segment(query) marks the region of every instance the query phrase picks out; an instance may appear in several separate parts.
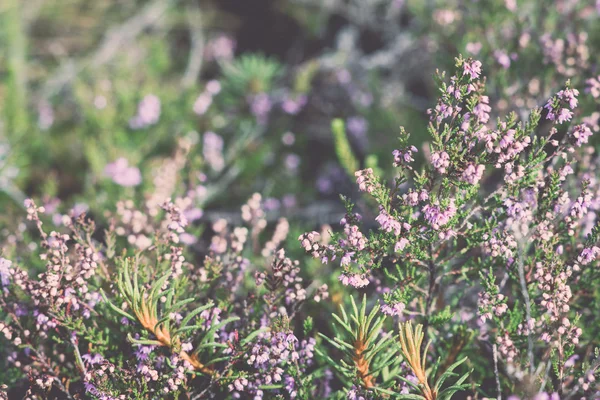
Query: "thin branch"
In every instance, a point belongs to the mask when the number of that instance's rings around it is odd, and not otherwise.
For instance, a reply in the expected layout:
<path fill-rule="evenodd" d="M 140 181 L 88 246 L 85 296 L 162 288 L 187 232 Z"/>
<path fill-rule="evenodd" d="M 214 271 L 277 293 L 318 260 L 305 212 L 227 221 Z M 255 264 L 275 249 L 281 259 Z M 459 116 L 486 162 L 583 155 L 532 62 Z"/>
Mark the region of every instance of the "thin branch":
<path fill-rule="evenodd" d="M 140 12 L 130 18 L 118 27 L 110 29 L 96 51 L 91 55 L 76 62 L 71 61 L 59 67 L 52 77 L 48 79 L 42 90 L 43 97 L 47 98 L 51 97 L 59 92 L 81 72 L 90 67 L 96 67 L 107 63 L 117 56 L 122 48 L 129 44 L 148 27 L 153 25 L 160 21 L 174 0 L 155 0 L 142 8 Z"/>
<path fill-rule="evenodd" d="M 517 264 L 520 283 L 521 291 L 525 302 L 526 310 L 526 324 L 528 324 L 531 319 L 531 302 L 528 291 L 527 284 L 524 271 L 524 259 L 525 255 L 523 249 L 522 250 L 523 243 L 519 243 L 519 252 L 517 260 Z M 530 373 L 533 374 L 535 369 L 534 366 L 533 339 L 531 329 L 527 328 L 528 336 L 528 355 L 530 366 Z"/>
<path fill-rule="evenodd" d="M 495 343 L 494 342 L 493 349 L 494 371 L 496 384 L 497 388 L 497 400 L 502 400 L 502 394 L 500 380 L 498 366 L 498 357 L 497 344 Z"/>
<path fill-rule="evenodd" d="M 196 81 L 201 72 L 203 59 L 204 47 L 204 38 L 202 26 L 202 14 L 199 6 L 194 1 L 186 7 L 186 17 L 189 28 L 191 41 L 190 52 L 187 67 L 180 84 L 185 88 L 191 87 Z"/>
<path fill-rule="evenodd" d="M 423 332 L 425 337 L 424 344 L 428 343 L 428 330 L 430 317 L 431 307 L 433 300 L 435 290 L 436 286 L 436 267 L 433 261 L 433 249 L 431 244 L 429 250 L 428 270 L 429 274 L 429 286 L 427 291 L 427 295 L 425 309 L 425 316 Z"/>
<path fill-rule="evenodd" d="M 86 371 L 85 365 L 82 359 L 78 346 L 78 341 L 75 335 L 71 335 L 71 341 L 74 351 L 76 364 L 81 374 L 84 379 L 87 374 L 87 369 Z"/>

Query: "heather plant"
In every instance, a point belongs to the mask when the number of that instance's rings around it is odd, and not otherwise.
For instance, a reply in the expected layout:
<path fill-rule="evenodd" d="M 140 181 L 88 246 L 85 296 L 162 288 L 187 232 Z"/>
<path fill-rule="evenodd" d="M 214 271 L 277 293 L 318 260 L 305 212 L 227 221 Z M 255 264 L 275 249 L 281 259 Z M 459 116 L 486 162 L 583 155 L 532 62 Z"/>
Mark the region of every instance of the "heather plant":
<path fill-rule="evenodd" d="M 42 262 L 35 277 L 7 258 L 1 258 L 2 298 L 3 367 L 8 369 L 4 376 L 15 397 L 25 372 L 30 382 L 23 386 L 24 395 L 34 398 L 177 398 L 184 393 L 195 397 L 284 396 L 310 398 L 312 379 L 303 374 L 313 364 L 314 338 L 298 339 L 294 332 L 294 318 L 306 302 L 327 299 L 327 286 L 308 287 L 300 276 L 298 262 L 286 257 L 284 250 L 276 250 L 287 234 L 282 220 L 272 237 L 252 261 L 245 255 L 253 255 L 253 246 L 260 245 L 258 234 L 266 228 L 261 198 L 256 194 L 241 211 L 247 226 L 230 229 L 225 219 L 214 222 L 214 234 L 201 264 L 191 263 L 183 243 L 188 222 L 183 209 L 169 201 L 163 202 L 159 215 L 145 214 L 146 220 L 133 222 L 131 218 L 136 212 L 115 215 L 111 224 L 98 239 L 95 224 L 84 215 L 63 217 L 63 232 L 45 230 L 44 209 L 28 199 L 25 204 L 29 219 L 37 229 L 40 239 L 37 254 Z M 148 242 L 121 238 L 127 225 L 142 224 L 149 235 Z M 255 280 L 244 279 L 255 274 Z"/>
<path fill-rule="evenodd" d="M 241 226 L 232 226 L 223 218 L 198 225 L 205 203 L 217 190 L 210 177 L 198 171 L 212 169 L 211 155 L 204 152 L 206 163 L 193 157 L 193 151 L 199 144 L 194 133 L 180 139 L 172 155 L 163 159 L 151 171 L 152 185 L 144 192 L 119 201 L 94 220 L 80 206 L 63 215 L 53 201 L 39 207 L 31 198 L 23 202 L 34 232 L 21 225 L 18 231 L 5 237 L 0 272 L 2 279 L 1 318 L 3 367 L 7 368 L 6 381 L 14 396 L 22 394 L 36 398 L 86 397 L 91 398 L 176 398 L 185 393 L 200 398 L 208 396 L 261 396 L 265 394 L 311 397 L 313 378 L 303 375 L 313 363 L 315 342 L 308 323 L 303 334 L 295 331 L 297 316 L 307 303 L 320 302 L 328 297 L 327 285 L 314 280 L 305 283 L 298 262 L 291 259 L 282 248 L 290 230 L 289 222 L 282 217 L 270 228 L 267 219 L 267 200 L 256 192 L 241 209 Z M 26 373 L 29 383 L 22 381 Z"/>
<path fill-rule="evenodd" d="M 347 215 L 341 220 L 342 232 L 333 232 L 331 244 L 322 246 L 315 231 L 299 237 L 305 250 L 324 263 L 339 262 L 341 283 L 373 295 L 381 304 L 379 313 L 401 320 L 414 320 L 424 326 L 415 331 L 409 326 L 399 328 L 404 358 L 415 375 L 424 398 L 437 398 L 431 382 L 436 375 L 418 361 L 426 358 L 417 351 L 423 341 L 431 341 L 432 358 L 442 361 L 442 371 L 463 355 L 474 372 L 460 379 L 488 396 L 513 394 L 530 398 L 546 392 L 561 398 L 591 398 L 598 393 L 593 384 L 597 361 L 596 325 L 592 322 L 588 300 L 595 290 L 598 229 L 595 217 L 595 159 L 592 148 L 584 146 L 593 131 L 584 123 L 577 123 L 586 117 L 577 113 L 579 91 L 568 83 L 542 106 L 531 110 L 526 121 L 520 121 L 513 112 L 494 122 L 482 75 L 482 65 L 478 60 L 457 58 L 455 75 L 438 74 L 440 100 L 429 112 L 431 141 L 427 149 L 429 163 L 419 171 L 414 165 L 415 146 L 409 144 L 409 135 L 401 129 L 400 147 L 392 153 L 397 174 L 389 185 L 370 169 L 356 171 L 358 189 L 371 196 L 377 209 L 376 229 L 362 230 L 365 222 L 346 199 Z M 373 379 L 364 379 L 359 388 L 373 394 L 390 386 L 385 379 L 376 386 Z M 350 332 L 361 332 L 358 315 L 354 320 L 358 325 Z M 495 380 L 495 389 L 481 385 Z M 358 377 L 364 373 L 357 363 Z"/>
<path fill-rule="evenodd" d="M 592 398 L 598 394 L 594 379 L 598 368 L 595 334 L 599 322 L 594 318 L 598 230 L 595 219 L 597 187 L 593 149 L 586 146 L 592 132 L 577 109 L 580 92 L 569 83 L 521 122 L 513 112 L 492 122 L 493 110 L 486 95 L 481 62 L 458 57 L 454 76 L 437 75 L 440 98 L 430 111 L 428 164 L 417 169 L 409 134 L 401 129 L 400 146 L 391 154 L 397 175 L 389 183 L 369 168 L 355 172 L 358 188 L 371 198 L 362 208 L 375 207 L 378 212 L 370 226 L 347 198 L 341 229 L 301 234 L 300 245 L 321 264 L 339 264 L 338 285 L 305 281 L 304 264 L 290 259 L 282 248 L 291 227 L 284 218 L 269 230 L 264 198 L 255 193 L 241 209 L 242 226 L 233 226 L 225 219 L 195 226 L 207 191 L 205 175 L 192 174 L 194 135 L 181 139 L 176 150 L 155 169 L 152 190 L 119 203 L 102 215 L 103 233 L 81 209 L 46 217 L 47 209 L 28 198 L 24 203 L 31 229 L 7 237 L 1 261 L 3 356 L 10 393 L 23 393 L 30 398 L 208 398 L 398 398 L 447 399 L 462 396 L 519 396 L 523 398 Z M 315 323 L 315 311 L 327 311 L 330 293 L 340 312 L 331 313 L 333 325 Z M 352 288 L 363 292 L 360 304 L 345 293 Z M 344 127 L 334 122 L 341 142 Z"/>
<path fill-rule="evenodd" d="M 600 399 L 597 377 L 600 365 L 598 276 L 600 191 L 596 134 L 600 128 L 598 58 L 600 8 L 592 1 L 509 1 L 295 0 L 280 2 L 190 1 L 186 0 L 30 2 L 6 0 L 0 8 L 0 65 L 0 395 L 0 399 L 322 399 Z"/>

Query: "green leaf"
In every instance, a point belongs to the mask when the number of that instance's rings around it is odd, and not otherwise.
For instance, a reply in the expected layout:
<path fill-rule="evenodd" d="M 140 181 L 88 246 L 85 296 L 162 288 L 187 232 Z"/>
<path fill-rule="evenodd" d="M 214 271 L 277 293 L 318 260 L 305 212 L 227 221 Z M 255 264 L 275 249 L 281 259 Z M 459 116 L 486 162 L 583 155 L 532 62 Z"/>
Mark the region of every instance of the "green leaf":
<path fill-rule="evenodd" d="M 181 323 L 181 327 L 185 327 L 191 320 L 193 318 L 197 315 L 206 310 L 212 307 L 213 307 L 213 305 L 212 301 L 209 301 L 206 305 L 198 307 L 192 311 L 183 319 Z"/>
<path fill-rule="evenodd" d="M 116 306 L 107 298 L 105 293 L 104 293 L 103 289 L 100 289 L 100 292 L 103 299 L 106 303 L 112 310 L 129 319 L 129 320 L 136 321 L 137 319 L 131 315 L 120 308 Z"/>
<path fill-rule="evenodd" d="M 452 373 L 455 368 L 463 363 L 467 360 L 467 357 L 462 358 L 462 359 L 457 361 L 450 366 L 448 368 L 440 377 L 437 382 L 436 382 L 434 387 L 436 391 L 440 391 L 439 390 L 445 381 L 445 380 L 451 376 L 456 374 Z"/>
<path fill-rule="evenodd" d="M 248 335 L 243 339 L 240 342 L 241 345 L 244 346 L 252 341 L 256 337 L 262 333 L 268 332 L 269 328 L 265 327 L 259 329 L 254 331 Z"/>
<path fill-rule="evenodd" d="M 130 333 L 128 333 L 127 337 L 128 341 L 129 341 L 134 344 L 145 345 L 160 346 L 164 345 L 159 341 L 155 340 L 136 339 L 132 337 Z"/>

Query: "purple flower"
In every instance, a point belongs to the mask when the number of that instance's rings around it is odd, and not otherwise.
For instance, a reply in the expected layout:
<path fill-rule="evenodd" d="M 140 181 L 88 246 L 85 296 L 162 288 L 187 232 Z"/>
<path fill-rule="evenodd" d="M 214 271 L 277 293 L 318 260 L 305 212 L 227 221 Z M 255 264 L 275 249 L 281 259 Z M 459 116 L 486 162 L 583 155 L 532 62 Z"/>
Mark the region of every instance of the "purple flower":
<path fill-rule="evenodd" d="M 286 155 L 284 160 L 286 169 L 288 169 L 290 172 L 295 173 L 300 165 L 301 159 L 297 154 L 290 154 Z"/>
<path fill-rule="evenodd" d="M 402 251 L 409 243 L 409 241 L 405 238 L 400 238 L 396 243 L 394 247 L 394 251 L 397 252 Z"/>
<path fill-rule="evenodd" d="M 476 60 L 468 60 L 464 62 L 463 67 L 464 73 L 465 75 L 469 75 L 471 79 L 478 79 L 482 71 L 481 70 L 482 64 L 480 61 Z"/>
<path fill-rule="evenodd" d="M 588 143 L 588 139 L 592 134 L 592 132 L 590 128 L 585 124 L 579 124 L 575 126 L 571 135 L 575 140 L 575 146 L 580 147 L 584 144 Z"/>
<path fill-rule="evenodd" d="M 480 123 L 484 124 L 489 121 L 489 113 L 491 112 L 491 108 L 489 105 L 489 96 L 480 96 L 480 102 L 475 106 L 472 113 L 476 116 Z"/>
<path fill-rule="evenodd" d="M 281 140 L 284 145 L 288 146 L 292 146 L 295 142 L 295 135 L 291 132 L 287 132 L 283 134 Z"/>
<path fill-rule="evenodd" d="M 586 79 L 586 90 L 585 88 L 586 93 L 591 93 L 592 97 L 596 99 L 600 97 L 600 76 L 597 77 Z"/>
<path fill-rule="evenodd" d="M 548 110 L 547 119 L 552 121 L 556 121 L 560 124 L 571 119 L 573 114 L 572 111 L 577 107 L 578 103 L 577 97 L 579 94 L 579 90 L 567 88 L 560 91 L 552 98 L 548 101 L 544 108 Z"/>
<path fill-rule="evenodd" d="M 114 162 L 106 165 L 104 170 L 104 174 L 112 179 L 117 184 L 121 186 L 128 187 L 136 186 L 140 184 L 142 180 L 141 172 L 137 167 L 129 166 L 128 162 L 125 158 L 121 157 Z"/>
<path fill-rule="evenodd" d="M 543 392 L 536 394 L 533 398 L 533 400 L 560 400 L 560 397 L 558 393 L 550 393 Z"/>
<path fill-rule="evenodd" d="M 295 390 L 295 382 L 294 378 L 288 375 L 286 375 L 284 379 L 286 389 L 290 395 L 290 398 L 294 398 L 297 396 L 297 392 Z"/>
<path fill-rule="evenodd" d="M 89 205 L 88 205 L 84 203 L 76 203 L 73 207 L 70 212 L 73 217 L 78 217 L 89 210 Z"/>
<path fill-rule="evenodd" d="M 509 68 L 511 63 L 511 59 L 509 55 L 504 51 L 500 50 L 495 50 L 494 53 L 494 57 L 499 64 L 505 69 Z"/>
<path fill-rule="evenodd" d="M 412 154 L 418 152 L 417 148 L 412 145 L 404 149 L 397 149 L 392 152 L 394 159 L 394 166 L 397 167 L 404 164 L 407 164 L 414 161 Z"/>
<path fill-rule="evenodd" d="M 464 171 L 461 177 L 462 180 L 473 185 L 475 185 L 480 181 L 485 169 L 484 165 L 477 165 L 470 163 Z"/>
<path fill-rule="evenodd" d="M 135 350 L 135 355 L 138 361 L 142 362 L 147 360 L 151 352 L 154 350 L 155 346 L 152 346 L 140 345 L 136 351 Z"/>
<path fill-rule="evenodd" d="M 221 136 L 213 132 L 209 131 L 204 133 L 203 138 L 203 154 L 204 158 L 207 163 L 213 170 L 218 172 L 222 170 L 225 166 L 225 162 L 223 156 L 223 152 L 224 142 Z"/>
<path fill-rule="evenodd" d="M 369 283 L 369 280 L 367 279 L 365 274 L 354 274 L 342 273 L 338 278 L 341 283 L 346 286 L 350 285 L 356 288 L 366 287 Z"/>
<path fill-rule="evenodd" d="M 382 230 L 389 232 L 393 232 L 397 237 L 401 232 L 402 227 L 401 223 L 388 214 L 383 207 L 380 207 L 380 212 L 376 220 L 380 225 Z"/>
<path fill-rule="evenodd" d="M 258 122 L 262 124 L 266 123 L 267 118 L 270 111 L 271 111 L 272 105 L 271 99 L 270 99 L 268 94 L 264 93 L 260 93 L 249 98 L 250 104 L 250 108 L 252 113 L 256 118 Z"/>
<path fill-rule="evenodd" d="M 225 60 L 229 60 L 233 58 L 236 45 L 235 40 L 229 36 L 224 34 L 221 34 L 215 38 L 211 39 L 207 44 L 205 48 L 204 53 L 205 58 L 209 61 L 216 60 L 216 61 Z"/>
<path fill-rule="evenodd" d="M 94 354 L 94 355 L 88 353 L 83 355 L 82 354 L 82 359 L 88 363 L 89 365 L 93 365 L 98 364 L 104 361 L 104 357 L 102 355 L 98 354 Z"/>
<path fill-rule="evenodd" d="M 141 129 L 156 124 L 160 118 L 161 110 L 161 104 L 160 99 L 156 96 L 151 94 L 144 97 L 138 105 L 137 113 L 134 117 L 130 119 L 129 124 L 132 129 Z"/>
<path fill-rule="evenodd" d="M 355 137 L 362 137 L 366 133 L 368 128 L 368 124 L 367 120 L 359 116 L 355 116 L 348 118 L 347 123 L 347 128 L 349 133 Z"/>
<path fill-rule="evenodd" d="M 283 196 L 282 202 L 285 208 L 291 209 L 292 208 L 296 207 L 297 203 L 296 198 L 296 196 L 292 194 L 285 194 L 287 195 Z"/>
<path fill-rule="evenodd" d="M 482 45 L 480 42 L 470 42 L 466 44 L 466 51 L 471 54 L 474 55 L 476 55 L 481 51 Z"/>
<path fill-rule="evenodd" d="M 186 219 L 190 222 L 192 222 L 198 220 L 202 217 L 204 213 L 202 209 L 196 207 L 194 208 L 188 209 L 184 211 L 184 215 Z"/>
<path fill-rule="evenodd" d="M 198 115 L 204 115 L 212 103 L 213 99 L 211 94 L 210 93 L 205 91 L 198 96 L 194 103 L 193 108 L 194 113 Z"/>
<path fill-rule="evenodd" d="M 307 98 L 305 94 L 300 94 L 294 98 L 290 96 L 286 95 L 281 105 L 283 111 L 290 115 L 294 115 L 298 114 L 307 103 Z"/>
<path fill-rule="evenodd" d="M 437 169 L 439 173 L 443 174 L 447 172 L 447 170 L 450 165 L 450 161 L 448 153 L 444 151 L 440 152 L 434 152 L 431 156 L 431 162 L 435 169 Z"/>
<path fill-rule="evenodd" d="M 193 235 L 185 232 L 179 235 L 180 242 L 187 245 L 192 245 L 196 243 L 197 242 L 197 238 Z"/>
<path fill-rule="evenodd" d="M 592 262 L 596 259 L 599 254 L 600 256 L 600 248 L 596 246 L 592 246 L 594 247 L 583 249 L 578 258 L 578 262 L 584 265 L 590 264 Z"/>
<path fill-rule="evenodd" d="M 352 256 L 354 256 L 355 252 L 346 252 L 342 257 L 340 261 L 340 265 L 343 266 L 349 265 L 352 260 Z"/>
<path fill-rule="evenodd" d="M 425 218 L 428 222 L 435 230 L 439 230 L 440 228 L 448 223 L 456 213 L 457 210 L 454 204 L 454 200 L 451 200 L 450 204 L 443 211 L 439 204 L 428 204 L 423 207 L 423 211 Z"/>
<path fill-rule="evenodd" d="M 384 304 L 381 308 L 382 313 L 383 313 L 390 316 L 397 316 L 401 314 L 405 308 L 405 304 L 401 303 L 402 302 L 397 302 L 390 306 L 389 304 Z"/>
<path fill-rule="evenodd" d="M 558 118 L 557 117 L 558 123 L 560 123 L 561 124 L 567 121 L 571 120 L 573 113 L 569 110 L 565 108 L 564 108 L 559 111 Z"/>

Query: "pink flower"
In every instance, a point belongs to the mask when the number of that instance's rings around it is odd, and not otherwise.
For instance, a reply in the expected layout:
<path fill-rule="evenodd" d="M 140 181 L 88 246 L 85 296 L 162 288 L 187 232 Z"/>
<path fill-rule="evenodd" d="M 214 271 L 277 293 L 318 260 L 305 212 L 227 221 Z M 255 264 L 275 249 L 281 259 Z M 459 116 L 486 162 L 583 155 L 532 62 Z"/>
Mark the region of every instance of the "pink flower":
<path fill-rule="evenodd" d="M 380 224 L 382 230 L 389 232 L 393 232 L 397 237 L 401 232 L 402 227 L 401 223 L 388 214 L 383 207 L 380 207 L 380 214 L 376 217 L 376 221 Z"/>
<path fill-rule="evenodd" d="M 474 115 L 478 118 L 479 122 L 483 124 L 487 123 L 489 120 L 489 113 L 491 112 L 491 108 L 489 105 L 489 96 L 481 96 L 480 101 L 474 108 L 473 111 Z"/>
<path fill-rule="evenodd" d="M 134 117 L 130 119 L 129 124 L 132 129 L 141 129 L 156 124 L 159 120 L 161 113 L 161 104 L 160 99 L 156 96 L 151 94 L 144 97 L 140 102 L 138 106 L 137 113 Z"/>
<path fill-rule="evenodd" d="M 575 126 L 572 133 L 572 137 L 575 139 L 575 143 L 577 147 L 581 147 L 582 144 L 588 143 L 588 139 L 592 134 L 592 132 L 589 127 L 585 124 L 580 124 Z"/>
<path fill-rule="evenodd" d="M 382 313 L 383 313 L 390 316 L 396 316 L 401 314 L 405 308 L 405 304 L 399 302 L 390 306 L 390 305 L 386 304 L 382 305 L 381 309 Z"/>
<path fill-rule="evenodd" d="M 394 166 L 398 167 L 403 164 L 407 164 L 414 161 L 413 154 L 419 150 L 414 146 L 410 146 L 406 148 L 401 150 L 396 149 L 392 153 L 394 157 Z"/>
<path fill-rule="evenodd" d="M 480 180 L 486 168 L 482 165 L 477 165 L 470 163 L 464 171 L 461 177 L 462 180 L 475 186 Z"/>
<path fill-rule="evenodd" d="M 348 252 L 343 255 L 340 261 L 340 265 L 342 266 L 346 266 L 347 265 L 352 261 L 352 256 L 356 253 L 354 252 Z"/>
<path fill-rule="evenodd" d="M 359 274 L 353 273 L 355 274 L 342 273 L 338 279 L 341 281 L 343 285 L 347 286 L 349 285 L 358 288 L 364 287 L 369 284 L 369 280 L 367 279 L 365 274 Z"/>
<path fill-rule="evenodd" d="M 141 172 L 137 167 L 129 166 L 128 162 L 125 158 L 121 157 L 114 162 L 106 165 L 104 170 L 104 174 L 112 179 L 117 184 L 121 186 L 128 187 L 136 186 L 140 184 L 142 180 Z"/>
<path fill-rule="evenodd" d="M 480 61 L 476 60 L 473 60 L 469 61 L 465 61 L 463 65 L 464 74 L 469 75 L 471 79 L 478 79 L 482 71 L 481 70 L 482 64 Z"/>
<path fill-rule="evenodd" d="M 398 242 L 396 243 L 394 247 L 394 251 L 397 252 L 402 251 L 409 243 L 409 241 L 405 238 L 400 238 Z"/>
<path fill-rule="evenodd" d="M 438 230 L 449 222 L 456 213 L 457 210 L 454 204 L 454 200 L 452 200 L 448 206 L 444 211 L 439 204 L 428 204 L 423 207 L 423 211 L 425 218 L 432 227 L 433 229 Z"/>
<path fill-rule="evenodd" d="M 272 102 L 268 94 L 264 93 L 259 93 L 259 94 L 252 96 L 248 99 L 250 106 L 251 111 L 255 116 L 258 122 L 262 124 L 266 123 L 267 119 L 272 107 Z"/>
<path fill-rule="evenodd" d="M 286 95 L 281 105 L 281 107 L 286 114 L 294 115 L 298 114 L 307 103 L 307 98 L 305 94 L 301 94 L 295 97 L 291 97 L 293 96 Z"/>
<path fill-rule="evenodd" d="M 548 110 L 547 119 L 552 121 L 556 121 L 560 124 L 571 119 L 573 114 L 572 111 L 577 107 L 578 103 L 577 97 L 579 94 L 579 90 L 567 88 L 560 91 L 552 98 L 548 101 L 544 108 Z"/>
<path fill-rule="evenodd" d="M 433 166 L 437 169 L 439 173 L 443 174 L 446 173 L 450 163 L 449 154 L 444 151 L 440 152 L 434 152 L 431 156 L 431 162 Z"/>
<path fill-rule="evenodd" d="M 471 54 L 476 55 L 481 51 L 482 45 L 480 42 L 470 42 L 466 44 L 466 51 Z"/>
<path fill-rule="evenodd" d="M 211 39 L 206 45 L 204 53 L 204 57 L 209 61 L 231 60 L 233 58 L 236 45 L 236 41 L 232 38 L 224 34 L 223 34 Z"/>
<path fill-rule="evenodd" d="M 212 103 L 212 95 L 208 92 L 202 92 L 195 101 L 193 107 L 193 111 L 198 115 L 204 115 Z"/>
<path fill-rule="evenodd" d="M 600 248 L 596 246 L 592 246 L 594 247 L 583 249 L 579 257 L 578 258 L 578 262 L 582 264 L 582 265 L 586 265 L 590 263 L 595 260 L 600 253 Z"/>

